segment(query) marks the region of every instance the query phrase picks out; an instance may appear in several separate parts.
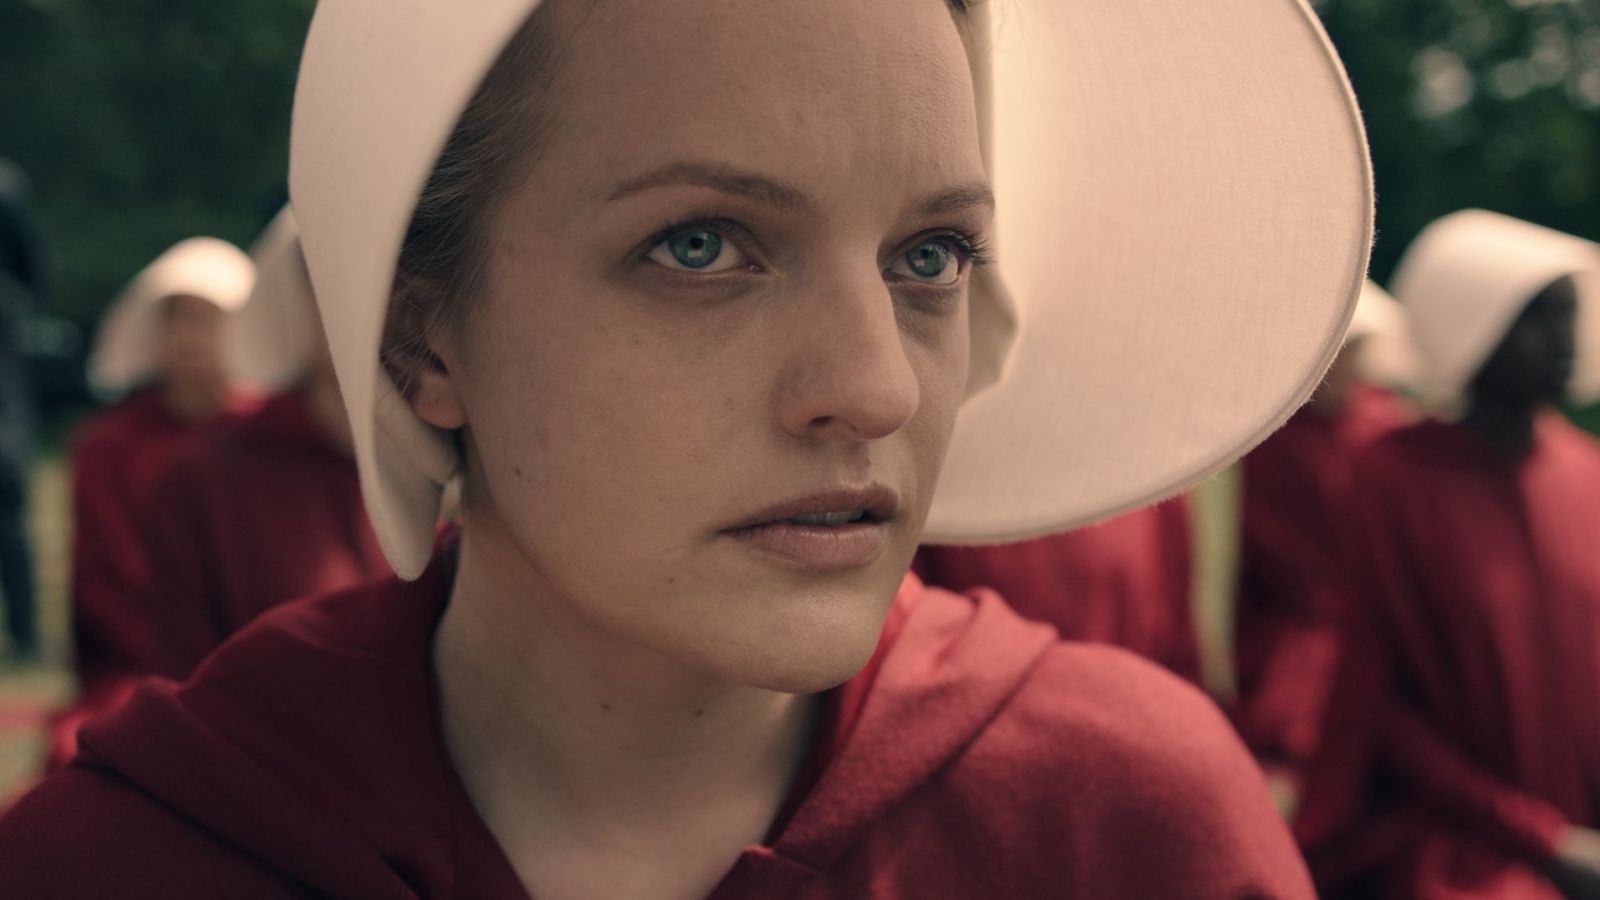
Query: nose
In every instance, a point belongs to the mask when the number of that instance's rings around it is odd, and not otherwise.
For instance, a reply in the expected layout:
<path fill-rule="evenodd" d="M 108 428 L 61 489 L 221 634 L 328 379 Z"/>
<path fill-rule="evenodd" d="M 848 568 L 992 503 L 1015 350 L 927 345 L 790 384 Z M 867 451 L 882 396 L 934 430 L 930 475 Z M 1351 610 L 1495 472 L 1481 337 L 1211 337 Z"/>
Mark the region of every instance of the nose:
<path fill-rule="evenodd" d="M 791 434 L 809 440 L 869 441 L 891 435 L 909 423 L 920 402 L 920 390 L 889 289 L 879 271 L 864 269 L 848 276 L 841 274 L 814 288 L 796 302 L 784 347 L 790 359 L 780 387 L 779 411 L 782 427 Z"/>

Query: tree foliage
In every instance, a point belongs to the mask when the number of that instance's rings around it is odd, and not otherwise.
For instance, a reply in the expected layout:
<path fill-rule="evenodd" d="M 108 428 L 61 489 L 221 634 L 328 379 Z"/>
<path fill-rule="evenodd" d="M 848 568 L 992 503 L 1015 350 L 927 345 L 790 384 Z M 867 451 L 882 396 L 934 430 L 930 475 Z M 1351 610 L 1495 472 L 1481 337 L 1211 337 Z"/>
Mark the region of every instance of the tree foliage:
<path fill-rule="evenodd" d="M 19 162 L 32 176 L 55 252 L 59 289 L 51 311 L 88 327 L 125 281 L 170 244 L 194 234 L 210 234 L 240 243 L 248 242 L 286 192 L 288 118 L 297 63 L 313 0 L 11 0 L 0 5 L 0 153 Z"/>
<path fill-rule="evenodd" d="M 32 174 L 57 251 L 59 291 L 52 311 L 89 328 L 119 286 L 168 244 L 202 232 L 245 244 L 284 195 L 288 118 L 299 52 L 313 0 L 10 0 L 0 5 L 0 155 L 13 157 Z M 1366 114 L 1377 171 L 1380 233 L 1373 274 L 1385 280 L 1407 242 L 1432 218 L 1465 206 L 1486 207 L 1600 239 L 1600 0 L 1322 0 L 1316 6 L 1346 61 Z"/>
<path fill-rule="evenodd" d="M 1600 4 L 1593 0 L 1323 0 L 1317 8 L 1343 57 L 1366 116 L 1376 175 L 1379 237 L 1374 254 L 1373 275 L 1385 281 L 1408 243 L 1430 220 L 1463 207 L 1488 208 L 1600 240 Z"/>

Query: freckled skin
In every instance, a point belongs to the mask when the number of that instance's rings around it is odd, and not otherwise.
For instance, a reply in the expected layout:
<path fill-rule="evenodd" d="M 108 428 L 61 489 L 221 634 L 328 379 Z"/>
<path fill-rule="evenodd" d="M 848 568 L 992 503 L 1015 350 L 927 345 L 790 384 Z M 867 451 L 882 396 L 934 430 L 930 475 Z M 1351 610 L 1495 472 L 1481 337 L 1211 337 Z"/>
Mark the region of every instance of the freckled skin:
<path fill-rule="evenodd" d="M 983 229 L 988 210 L 928 218 L 912 213 L 918 199 L 950 186 L 984 182 L 970 77 L 959 33 L 943 3 L 918 0 L 751 3 L 725 0 L 689 4 L 615 0 L 574 17 L 554 90 L 559 124 L 533 171 L 504 197 L 492 220 L 493 250 L 485 293 L 464 323 L 438 345 L 469 447 L 466 523 L 478 559 L 490 559 L 512 602 L 536 607 L 541 627 L 599 647 L 644 648 L 733 683 L 798 692 L 820 690 L 850 677 L 866 660 L 921 533 L 968 372 L 965 283 L 936 304 L 885 275 L 929 228 Z M 901 508 L 880 558 L 859 570 L 822 574 L 785 570 L 729 540 L 721 531 L 764 507 L 835 486 L 881 482 L 900 494 Z M 708 160 L 793 186 L 811 200 L 805 209 L 783 209 L 698 186 L 673 185 L 607 203 L 618 180 L 679 159 Z M 641 245 L 660 229 L 697 215 L 735 220 L 747 233 L 724 241 L 751 266 L 697 280 L 640 257 Z"/>

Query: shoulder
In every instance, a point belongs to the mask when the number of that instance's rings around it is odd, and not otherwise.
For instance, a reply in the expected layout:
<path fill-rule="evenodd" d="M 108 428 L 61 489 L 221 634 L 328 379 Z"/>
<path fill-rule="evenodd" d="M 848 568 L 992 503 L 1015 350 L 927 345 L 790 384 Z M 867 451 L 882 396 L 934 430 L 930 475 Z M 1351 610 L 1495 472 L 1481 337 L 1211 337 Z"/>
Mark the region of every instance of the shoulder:
<path fill-rule="evenodd" d="M 1197 688 L 1150 661 L 1118 647 L 1062 641 L 1047 650 L 1013 700 L 1010 712 L 1022 715 L 1052 735 L 1053 748 L 1039 747 L 1043 765 L 1079 765 L 1090 761 L 1104 776 L 1147 784 L 1161 781 L 1202 783 L 1215 781 L 1217 775 L 1242 776 L 1248 782 L 1260 780 L 1245 750 L 1215 703 Z M 1070 737 L 1071 752 L 1062 753 L 1059 740 Z"/>
<path fill-rule="evenodd" d="M 112 772 L 75 765 L 53 775 L 20 800 L 0 821 L 0 896 L 38 898 L 93 898 L 113 896 L 134 900 L 188 896 L 200 885 L 230 897 L 267 900 L 305 896 L 294 883 L 261 867 L 219 836 L 204 831 Z"/>
<path fill-rule="evenodd" d="M 110 451 L 120 443 L 138 416 L 131 407 L 136 399 L 129 397 L 90 416 L 78 429 L 73 440 L 73 457 L 80 460 L 101 455 Z"/>
<path fill-rule="evenodd" d="M 1151 663 L 1117 647 L 1059 642 L 1046 649 L 1016 692 L 942 782 L 953 800 L 997 837 L 995 849 L 1018 871 L 1059 878 L 1084 887 L 1087 896 L 1314 897 L 1303 861 L 1269 795 L 1262 774 L 1215 704 L 1196 688 Z"/>
<path fill-rule="evenodd" d="M 1239 891 L 1264 891 L 1266 896 L 1310 896 L 1308 877 L 1286 826 L 1272 802 L 1260 770 L 1213 701 L 1196 688 L 1154 664 L 1117 647 L 1060 642 L 1043 655 L 1027 681 L 968 756 L 999 796 L 1018 794 L 1016 811 L 1051 826 L 1040 829 L 1038 852 L 1071 858 L 1126 882 L 1122 896 L 1154 896 L 1178 883 L 1191 886 L 1195 896 L 1237 896 Z"/>

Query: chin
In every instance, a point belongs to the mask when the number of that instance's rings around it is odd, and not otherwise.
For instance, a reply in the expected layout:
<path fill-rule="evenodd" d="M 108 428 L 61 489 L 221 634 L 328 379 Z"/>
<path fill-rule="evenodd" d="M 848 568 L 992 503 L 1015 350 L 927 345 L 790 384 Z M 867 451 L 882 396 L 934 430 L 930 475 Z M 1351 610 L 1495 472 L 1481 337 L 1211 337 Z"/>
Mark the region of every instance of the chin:
<path fill-rule="evenodd" d="M 870 661 L 879 641 L 889 603 L 864 599 L 852 608 L 827 610 L 821 614 L 792 614 L 779 621 L 761 623 L 747 641 L 733 639 L 722 645 L 720 659 L 708 662 L 721 678 L 754 687 L 791 694 L 808 694 L 828 690 L 853 678 Z"/>
<path fill-rule="evenodd" d="M 867 644 L 865 652 L 824 660 L 815 658 L 808 660 L 796 660 L 793 665 L 772 668 L 755 674 L 755 679 L 747 682 L 750 686 L 783 693 L 801 695 L 818 693 L 832 689 L 848 681 L 860 672 L 871 658 L 875 640 Z"/>

